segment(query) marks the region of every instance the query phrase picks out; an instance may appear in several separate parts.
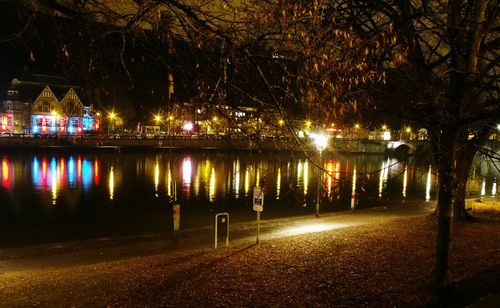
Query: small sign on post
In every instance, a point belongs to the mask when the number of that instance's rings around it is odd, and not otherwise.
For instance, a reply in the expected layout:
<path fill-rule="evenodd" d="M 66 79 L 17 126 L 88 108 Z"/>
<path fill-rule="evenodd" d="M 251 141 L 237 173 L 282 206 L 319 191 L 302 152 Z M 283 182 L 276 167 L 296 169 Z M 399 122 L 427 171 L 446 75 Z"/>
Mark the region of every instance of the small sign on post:
<path fill-rule="evenodd" d="M 264 193 L 263 193 L 261 188 L 259 187 L 254 187 L 253 202 L 253 210 L 257 212 L 262 212 L 263 210 Z"/>
<path fill-rule="evenodd" d="M 259 242 L 260 226 L 260 214 L 263 210 L 264 198 L 264 193 L 260 187 L 254 187 L 253 202 L 253 210 L 256 211 L 257 215 L 257 229 L 256 244 L 260 243 Z"/>

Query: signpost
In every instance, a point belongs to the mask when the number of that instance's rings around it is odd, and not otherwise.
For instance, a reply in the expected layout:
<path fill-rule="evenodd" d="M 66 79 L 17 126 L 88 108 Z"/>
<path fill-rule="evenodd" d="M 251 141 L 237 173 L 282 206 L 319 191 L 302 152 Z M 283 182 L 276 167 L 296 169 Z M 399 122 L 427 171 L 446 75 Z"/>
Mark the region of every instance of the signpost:
<path fill-rule="evenodd" d="M 259 242 L 260 224 L 260 214 L 263 210 L 264 198 L 264 193 L 260 187 L 254 187 L 253 202 L 253 210 L 257 212 L 257 229 L 256 244 L 260 243 Z"/>

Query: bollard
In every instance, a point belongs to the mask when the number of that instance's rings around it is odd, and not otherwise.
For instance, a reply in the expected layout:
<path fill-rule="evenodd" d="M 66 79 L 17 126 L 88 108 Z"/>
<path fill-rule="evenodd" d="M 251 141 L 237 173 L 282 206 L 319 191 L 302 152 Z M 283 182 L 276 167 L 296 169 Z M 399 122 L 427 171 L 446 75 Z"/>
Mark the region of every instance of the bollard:
<path fill-rule="evenodd" d="M 229 245 L 229 214 L 227 213 L 219 213 L 215 215 L 215 220 L 214 239 L 214 249 L 217 249 L 218 245 L 218 220 L 219 216 L 220 216 L 222 220 L 227 219 L 226 239 L 226 247 L 230 246 Z"/>

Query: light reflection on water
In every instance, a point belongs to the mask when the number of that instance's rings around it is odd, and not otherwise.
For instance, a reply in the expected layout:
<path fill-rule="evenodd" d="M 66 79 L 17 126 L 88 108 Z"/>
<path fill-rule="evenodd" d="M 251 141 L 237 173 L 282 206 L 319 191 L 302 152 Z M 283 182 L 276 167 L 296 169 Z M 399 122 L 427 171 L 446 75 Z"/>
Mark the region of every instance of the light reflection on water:
<path fill-rule="evenodd" d="M 141 154 L 43 155 L 13 154 L 0 156 L 0 227 L 22 221 L 38 221 L 42 229 L 46 226 L 57 227 L 57 221 L 63 226 L 69 218 L 80 230 L 101 223 L 95 230 L 123 228 L 127 229 L 141 220 L 144 225 L 136 229 L 161 229 L 170 223 L 172 209 L 168 207 L 167 196 L 174 196 L 176 184 L 179 188 L 177 199 L 182 206 L 181 227 L 210 224 L 213 211 L 228 211 L 241 220 L 254 217 L 251 208 L 253 186 L 260 185 L 264 186 L 266 203 L 264 215 L 277 217 L 313 213 L 320 173 L 319 169 L 305 158 L 286 155 L 253 156 L 249 155 L 227 155 L 211 153 L 186 154 L 178 153 L 173 155 L 161 154 Z M 324 155 L 324 169 L 321 184 L 321 211 L 346 210 L 352 208 L 361 208 L 380 204 L 389 200 L 434 200 L 436 192 L 436 180 L 430 165 L 418 166 L 408 162 L 398 163 L 394 160 L 379 156 L 340 156 L 330 154 Z M 497 195 L 497 173 L 494 168 L 481 161 L 474 165 L 469 187 L 471 195 Z M 47 209 L 59 209 L 58 216 L 45 216 L 55 214 Z"/>
<path fill-rule="evenodd" d="M 42 156 L 33 156 L 30 160 L 31 183 L 35 191 L 50 192 L 52 204 L 56 204 L 59 192 L 74 188 L 81 188 L 85 194 L 94 187 L 99 187 L 101 176 L 108 178 L 109 199 L 113 199 L 117 185 L 115 178 L 116 167 L 120 169 L 120 173 L 125 173 L 144 185 L 151 182 L 154 196 L 159 197 L 161 192 L 165 195 L 172 195 L 172 181 L 179 181 L 182 186 L 182 195 L 183 199 L 202 198 L 203 193 L 211 203 L 220 197 L 229 196 L 236 199 L 245 198 L 253 186 L 265 185 L 268 194 L 272 194 L 277 201 L 292 190 L 306 198 L 310 189 L 316 190 L 317 183 L 311 180 L 311 176 L 317 178 L 319 170 L 310 167 L 308 160 L 300 158 L 292 161 L 274 161 L 274 167 L 269 168 L 269 162 L 250 162 L 237 156 L 229 163 L 208 157 L 200 160 L 192 155 L 181 157 L 180 174 L 175 173 L 176 168 L 171 168 L 180 160 L 178 156 L 172 160 L 162 155 L 135 161 L 138 166 L 134 175 L 123 163 L 115 165 L 111 162 L 101 162 L 99 156 L 92 158 L 77 156 L 60 157 Z M 418 198 L 415 194 L 423 184 L 422 199 L 428 201 L 433 198 L 436 182 L 432 167 L 418 168 L 408 163 L 398 164 L 394 159 L 370 159 L 359 166 L 348 158 L 325 160 L 322 185 L 327 197 L 331 197 L 344 187 L 338 187 L 347 179 L 351 184 L 350 191 L 354 192 L 360 184 L 364 187 L 359 194 L 367 190 L 372 182 L 371 174 L 377 174 L 377 197 L 384 198 L 393 187 L 388 188 L 388 184 L 399 186 L 400 196 L 404 198 L 411 196 Z M 13 185 L 26 185 L 26 178 L 18 178 L 14 177 L 16 169 L 24 169 L 25 165 L 14 157 L 10 158 L 3 156 L 1 162 L 2 188 L 7 191 L 12 191 Z M 497 189 L 496 177 L 481 175 L 476 193 L 481 196 L 496 195 Z M 142 178 L 143 173 L 151 175 L 152 182 Z M 379 160 L 380 168 L 374 168 Z M 165 181 L 162 188 L 161 178 Z M 286 172 L 281 172 L 284 165 Z M 359 184 L 356 180 L 360 177 Z M 475 185 L 471 185 L 472 191 Z M 294 168 L 296 173 L 291 172 Z M 148 163 L 152 159 L 152 164 Z"/>
<path fill-rule="evenodd" d="M 431 197 L 431 193 L 432 175 L 432 169 L 430 165 L 429 167 L 426 179 L 426 192 L 425 199 L 426 201 L 430 201 Z"/>

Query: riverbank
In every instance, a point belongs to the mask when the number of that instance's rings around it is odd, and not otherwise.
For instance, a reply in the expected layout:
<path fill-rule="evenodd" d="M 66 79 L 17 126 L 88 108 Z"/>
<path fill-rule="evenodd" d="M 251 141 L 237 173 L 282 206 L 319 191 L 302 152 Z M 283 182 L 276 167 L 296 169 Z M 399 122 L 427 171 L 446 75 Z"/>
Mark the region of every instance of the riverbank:
<path fill-rule="evenodd" d="M 219 150 L 268 151 L 305 152 L 317 153 L 316 146 L 309 140 L 303 140 L 299 143 L 296 139 L 289 137 L 272 137 L 250 138 L 246 137 L 230 138 L 208 138 L 195 135 L 191 136 L 155 136 L 149 137 L 125 135 L 108 136 L 104 135 L 52 136 L 24 136 L 14 135 L 0 138 L 0 151 L 34 150 L 53 151 L 70 151 L 75 150 L 98 151 L 137 151 L 182 149 L 191 150 Z M 348 153 L 371 154 L 398 154 L 418 153 L 426 150 L 428 145 L 427 141 L 417 141 L 395 142 L 391 141 L 358 139 L 353 140 L 343 139 L 330 139 L 326 151 L 338 151 Z"/>
<path fill-rule="evenodd" d="M 393 306 L 412 307 L 431 306 L 437 303 L 430 289 L 436 232 L 435 220 L 429 216 L 431 207 L 415 208 L 402 207 L 395 209 L 381 208 L 364 211 L 325 215 L 319 219 L 311 217 L 264 221 L 260 245 L 254 245 L 255 225 L 241 224 L 233 227 L 230 247 L 217 250 L 211 249 L 210 230 L 198 230 L 200 238 L 190 243 L 188 237 L 179 236 L 177 244 L 185 249 L 170 249 L 166 242 L 140 239 L 111 244 L 105 240 L 76 244 L 71 248 L 57 250 L 55 246 L 45 251 L 40 246 L 25 255 L 20 254 L 21 250 L 2 251 L 0 255 L 0 300 L 1 306 L 159 306 L 309 306 L 384 307 Z M 482 297 L 499 291 L 498 280 L 500 273 L 499 243 L 500 239 L 500 216 L 496 214 L 480 213 L 476 207 L 477 223 L 460 223 L 455 225 L 450 277 L 452 285 L 448 306 L 462 306 L 475 303 Z M 141 254 L 130 254 L 132 250 L 140 251 L 140 246 L 154 248 Z"/>

